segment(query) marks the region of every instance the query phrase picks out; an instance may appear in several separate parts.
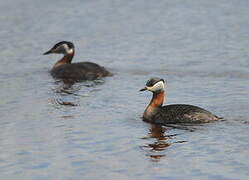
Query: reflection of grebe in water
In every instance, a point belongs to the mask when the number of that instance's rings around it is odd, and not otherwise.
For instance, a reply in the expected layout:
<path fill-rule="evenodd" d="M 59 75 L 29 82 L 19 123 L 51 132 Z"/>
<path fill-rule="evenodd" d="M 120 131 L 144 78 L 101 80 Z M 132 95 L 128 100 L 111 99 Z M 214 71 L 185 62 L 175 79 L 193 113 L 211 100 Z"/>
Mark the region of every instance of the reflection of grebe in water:
<path fill-rule="evenodd" d="M 65 79 L 77 81 L 88 80 L 94 80 L 102 77 L 109 76 L 112 74 L 103 67 L 98 65 L 98 64 L 90 62 L 86 62 L 72 63 L 71 62 L 74 56 L 75 50 L 73 43 L 65 41 L 63 41 L 56 44 L 48 51 L 44 53 L 44 55 L 51 54 L 51 53 L 62 54 L 64 55 L 63 58 L 56 62 L 50 72 L 53 77 L 57 79 L 61 79 L 65 80 Z"/>
<path fill-rule="evenodd" d="M 149 130 L 150 132 L 148 134 L 150 138 L 155 138 L 157 141 L 155 143 L 151 144 L 148 145 L 152 148 L 153 151 L 161 151 L 168 147 L 169 145 L 170 147 L 170 144 L 166 142 L 164 142 L 170 138 L 164 135 L 164 134 L 166 130 L 165 128 L 164 128 L 160 125 L 152 124 Z"/>
<path fill-rule="evenodd" d="M 146 84 L 145 88 L 144 88 L 139 91 L 143 91 L 147 90 L 152 92 L 153 94 L 152 100 L 145 110 L 143 116 L 143 120 L 151 123 L 162 124 L 188 123 L 205 123 L 215 121 L 219 119 L 217 116 L 206 110 L 202 108 L 196 106 L 184 104 L 176 104 L 164 106 L 162 106 L 164 99 L 165 90 L 164 88 L 165 84 L 163 79 L 157 78 L 151 78 Z"/>
<path fill-rule="evenodd" d="M 164 135 L 165 129 L 160 125 L 155 124 L 151 124 L 149 130 L 148 137 L 142 139 L 149 139 L 153 138 L 155 141 L 152 143 L 148 143 L 142 147 L 146 150 L 148 150 L 146 154 L 146 156 L 150 157 L 153 160 L 158 160 L 166 155 L 157 153 L 160 152 L 164 150 L 171 145 L 170 144 L 170 143 L 166 141 L 169 139 L 168 137 Z"/>
<path fill-rule="evenodd" d="M 148 132 L 148 137 L 142 138 L 145 139 L 152 139 L 155 141 L 152 143 L 145 143 L 147 144 L 143 146 L 143 149 L 146 150 L 146 156 L 150 157 L 152 161 L 157 161 L 166 156 L 166 154 L 165 150 L 170 146 L 173 144 L 180 143 L 184 143 L 187 141 L 178 141 L 170 142 L 174 137 L 178 135 L 179 134 L 165 135 L 166 128 L 161 125 L 157 124 L 150 124 L 149 133 Z"/>

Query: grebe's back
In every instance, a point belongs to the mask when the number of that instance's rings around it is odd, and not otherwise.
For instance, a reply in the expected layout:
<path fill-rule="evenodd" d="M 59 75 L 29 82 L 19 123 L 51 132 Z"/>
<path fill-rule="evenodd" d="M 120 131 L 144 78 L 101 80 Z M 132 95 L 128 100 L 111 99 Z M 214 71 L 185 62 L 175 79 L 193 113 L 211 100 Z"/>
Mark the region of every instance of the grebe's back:
<path fill-rule="evenodd" d="M 102 77 L 111 76 L 112 74 L 103 67 L 95 63 L 89 62 L 78 62 L 80 63 L 64 64 L 59 66 L 52 69 L 50 72 L 53 77 L 58 79 L 62 79 L 81 80 L 94 80 Z"/>
<path fill-rule="evenodd" d="M 155 123 L 163 124 L 165 123 L 169 124 L 180 123 L 206 123 L 220 119 L 217 116 L 206 110 L 200 107 L 192 105 L 184 104 L 171 104 L 173 105 L 168 105 L 160 107 L 160 109 L 157 114 L 156 113 L 153 119 L 154 119 Z"/>

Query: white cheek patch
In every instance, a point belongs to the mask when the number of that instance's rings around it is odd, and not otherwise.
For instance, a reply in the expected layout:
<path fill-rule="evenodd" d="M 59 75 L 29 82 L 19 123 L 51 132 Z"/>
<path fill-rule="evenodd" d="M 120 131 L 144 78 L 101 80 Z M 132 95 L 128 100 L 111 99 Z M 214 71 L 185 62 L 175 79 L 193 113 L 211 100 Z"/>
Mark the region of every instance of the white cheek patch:
<path fill-rule="evenodd" d="M 73 53 L 73 49 L 72 48 L 67 51 L 68 54 L 72 54 Z"/>
<path fill-rule="evenodd" d="M 68 47 L 68 45 L 67 44 L 63 44 L 63 49 L 64 49 L 66 54 L 72 54 L 73 53 L 73 49 Z"/>
<path fill-rule="evenodd" d="M 155 92 L 160 90 L 164 90 L 164 82 L 162 81 L 160 81 L 155 84 L 151 89 L 151 90 Z"/>
<path fill-rule="evenodd" d="M 70 50 L 69 49 L 68 45 L 66 44 L 64 44 L 62 45 L 65 50 L 66 51 Z"/>

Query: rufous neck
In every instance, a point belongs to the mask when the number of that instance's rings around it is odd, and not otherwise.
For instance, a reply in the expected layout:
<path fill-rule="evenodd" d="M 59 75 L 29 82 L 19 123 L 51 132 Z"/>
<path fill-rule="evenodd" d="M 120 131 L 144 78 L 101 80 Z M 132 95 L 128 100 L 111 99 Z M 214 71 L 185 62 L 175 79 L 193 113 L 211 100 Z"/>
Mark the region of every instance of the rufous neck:
<path fill-rule="evenodd" d="M 163 91 L 159 91 L 161 92 L 154 92 L 151 100 L 149 106 L 157 107 L 162 106 L 164 99 L 165 92 Z"/>
<path fill-rule="evenodd" d="M 57 61 L 53 67 L 54 68 L 64 64 L 71 64 L 72 60 L 74 56 L 74 52 L 70 53 L 67 54 L 63 56 L 65 57 L 63 57 L 59 60 Z"/>
<path fill-rule="evenodd" d="M 151 121 L 151 118 L 157 113 L 159 106 L 160 108 L 163 104 L 164 98 L 164 93 L 166 92 L 162 91 L 159 91 L 161 92 L 155 92 L 154 91 L 153 96 L 149 104 L 145 110 L 143 116 L 144 120 L 149 121 Z"/>

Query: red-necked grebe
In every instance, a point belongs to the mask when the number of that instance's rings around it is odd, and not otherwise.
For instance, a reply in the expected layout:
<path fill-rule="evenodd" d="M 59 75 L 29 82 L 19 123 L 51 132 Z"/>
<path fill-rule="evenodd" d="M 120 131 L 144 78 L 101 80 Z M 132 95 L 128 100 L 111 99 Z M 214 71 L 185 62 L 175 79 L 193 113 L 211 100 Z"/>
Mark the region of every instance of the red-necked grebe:
<path fill-rule="evenodd" d="M 112 74 L 103 67 L 98 65 L 98 64 L 90 62 L 86 62 L 72 63 L 71 62 L 74 56 L 75 50 L 74 46 L 72 42 L 63 41 L 56 44 L 48 51 L 44 53 L 44 55 L 51 54 L 51 53 L 62 54 L 64 55 L 61 59 L 57 61 L 53 67 L 50 72 L 53 77 L 57 79 L 66 79 L 79 81 L 82 80 L 94 80 L 102 77 L 109 76 Z"/>
<path fill-rule="evenodd" d="M 146 86 L 142 89 L 139 91 L 143 91 L 147 90 L 152 92 L 153 96 L 150 102 L 150 103 L 145 110 L 143 116 L 143 120 L 151 123 L 162 124 L 188 123 L 205 123 L 215 121 L 219 119 L 219 117 L 204 109 L 196 106 L 184 104 L 174 104 L 170 105 L 162 106 L 164 100 L 165 90 L 164 86 L 165 86 L 164 80 L 159 78 L 151 78 L 151 79 L 147 81 Z"/>

